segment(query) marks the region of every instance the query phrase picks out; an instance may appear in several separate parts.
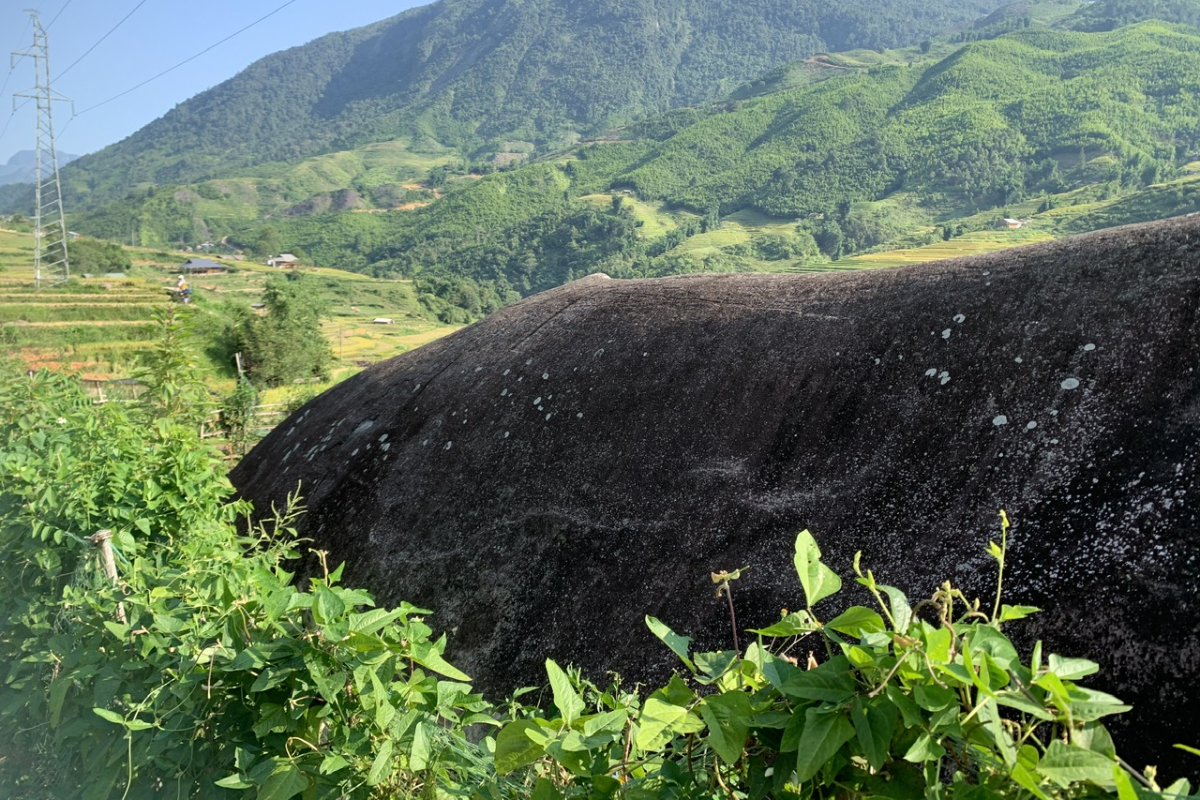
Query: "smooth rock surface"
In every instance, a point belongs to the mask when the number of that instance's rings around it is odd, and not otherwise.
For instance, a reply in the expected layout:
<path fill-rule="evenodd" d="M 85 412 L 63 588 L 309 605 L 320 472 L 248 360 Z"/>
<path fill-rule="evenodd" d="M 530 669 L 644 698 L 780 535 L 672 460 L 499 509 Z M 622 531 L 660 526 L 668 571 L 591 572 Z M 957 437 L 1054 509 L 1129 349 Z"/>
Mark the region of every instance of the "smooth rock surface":
<path fill-rule="evenodd" d="M 990 255 L 882 271 L 811 275 L 704 275 L 644 281 L 591 278 L 530 298 L 440 341 L 367 370 L 317 398 L 278 427 L 231 474 L 240 492 L 264 510 L 301 484 L 309 509 L 300 531 L 346 566 L 346 582 L 371 588 L 383 604 L 406 600 L 437 610 L 429 622 L 450 633 L 451 657 L 492 694 L 544 681 L 543 659 L 574 662 L 599 681 L 610 668 L 630 679 L 660 679 L 675 660 L 644 628 L 643 615 L 654 614 L 704 647 L 729 647 L 728 609 L 714 595 L 710 570 L 752 567 L 733 589 L 740 628 L 760 626 L 803 604 L 790 556 L 795 533 L 809 527 L 844 578 L 856 550 L 879 578 L 922 598 L 948 577 L 990 605 L 996 573 L 983 548 L 996 535 L 1000 507 L 1014 520 L 1005 602 L 1039 605 L 1045 613 L 1008 629 L 1026 642 L 1044 637 L 1050 650 L 1099 660 L 1103 673 L 1085 684 L 1114 692 L 1136 707 L 1114 730 L 1129 762 L 1197 772 L 1171 743 L 1200 744 L 1200 475 L 1200 217 L 1194 215 Z M 827 616 L 852 598 L 825 602 Z"/>

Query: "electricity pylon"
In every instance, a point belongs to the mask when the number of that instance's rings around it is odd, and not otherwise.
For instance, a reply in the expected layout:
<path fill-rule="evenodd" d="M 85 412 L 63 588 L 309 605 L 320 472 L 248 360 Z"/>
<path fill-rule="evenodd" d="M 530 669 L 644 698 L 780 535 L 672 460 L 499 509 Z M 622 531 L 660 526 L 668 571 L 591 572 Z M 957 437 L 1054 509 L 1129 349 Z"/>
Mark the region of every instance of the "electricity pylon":
<path fill-rule="evenodd" d="M 70 276 L 67 242 L 68 236 L 65 221 L 52 116 L 53 102 L 70 100 L 55 93 L 51 87 L 50 78 L 48 38 L 35 10 L 25 9 L 31 16 L 34 38 L 33 46 L 27 50 L 11 52 L 10 67 L 15 67 L 18 58 L 27 57 L 34 59 L 36 82 L 33 89 L 14 94 L 14 111 L 16 107 L 16 98 L 28 98 L 36 101 L 37 108 L 36 117 L 35 218 L 34 223 L 35 249 L 35 284 L 39 287 L 45 282 L 51 285 L 66 281 Z"/>

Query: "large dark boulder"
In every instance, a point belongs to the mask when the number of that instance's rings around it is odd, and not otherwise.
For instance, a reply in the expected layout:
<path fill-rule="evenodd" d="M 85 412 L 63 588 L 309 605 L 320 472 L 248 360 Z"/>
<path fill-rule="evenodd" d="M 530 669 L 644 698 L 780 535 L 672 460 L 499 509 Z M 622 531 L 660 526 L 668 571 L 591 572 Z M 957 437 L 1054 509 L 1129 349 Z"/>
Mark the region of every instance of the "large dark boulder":
<path fill-rule="evenodd" d="M 1013 519 L 1006 600 L 1045 608 L 1035 620 L 1010 626 L 1025 641 L 1043 637 L 1051 650 L 1101 661 L 1103 676 L 1093 682 L 1136 706 L 1117 732 L 1130 761 L 1183 769 L 1170 743 L 1200 744 L 1200 474 L 1200 217 L 1193 216 L 978 257 L 886 271 L 815 275 L 705 275 L 633 282 L 592 277 L 520 302 L 457 334 L 368 370 L 317 398 L 277 428 L 231 474 L 240 492 L 264 510 L 301 484 L 309 509 L 300 530 L 385 603 L 405 599 L 437 610 L 429 622 L 451 633 L 451 656 L 491 693 L 541 681 L 544 658 L 576 663 L 599 680 L 608 669 L 635 679 L 662 677 L 674 659 L 643 627 L 647 612 L 712 647 L 729 643 L 728 612 L 713 592 L 709 571 L 751 565 L 734 594 L 742 627 L 757 627 L 802 604 L 790 556 L 795 532 L 807 526 L 844 576 L 856 550 L 881 579 L 924 597 L 947 577 L 986 600 L 994 590 L 994 564 L 984 551 L 1004 507 Z"/>

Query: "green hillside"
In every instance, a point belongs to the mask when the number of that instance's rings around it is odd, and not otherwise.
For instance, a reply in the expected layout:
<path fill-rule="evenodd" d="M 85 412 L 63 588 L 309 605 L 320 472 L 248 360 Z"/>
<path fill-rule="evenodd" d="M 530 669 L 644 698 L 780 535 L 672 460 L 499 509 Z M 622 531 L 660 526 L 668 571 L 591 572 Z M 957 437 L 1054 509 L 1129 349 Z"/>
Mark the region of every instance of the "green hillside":
<path fill-rule="evenodd" d="M 898 55 L 877 67 L 843 68 L 838 76 L 781 91 L 679 111 L 619 130 L 616 140 L 584 144 L 559 157 L 481 178 L 451 182 L 443 199 L 409 212 L 308 217 L 280 223 L 284 239 L 344 266 L 406 276 L 470 277 L 486 291 L 537 291 L 597 269 L 630 276 L 701 270 L 781 269 L 889 247 L 912 247 L 996 226 L 1001 217 L 1056 211 L 1044 224 L 1049 235 L 1196 209 L 1186 168 L 1200 149 L 1200 37 L 1193 29 L 1149 21 L 1110 32 L 1091 33 L 1031 28 L 962 46 L 941 60 L 902 66 Z M 745 239 L 698 246 L 730 231 L 745 212 L 773 221 Z M 646 208 L 675 208 L 670 226 L 645 225 Z M 610 204 L 596 204 L 595 193 L 611 193 Z M 1104 214 L 1084 211 L 1093 203 L 1104 203 Z"/>
<path fill-rule="evenodd" d="M 139 183 L 179 184 L 226 176 L 267 163 L 296 161 L 373 142 L 403 139 L 416 151 L 438 156 L 450 148 L 478 159 L 500 154 L 502 161 L 529 150 L 563 144 L 636 117 L 718 97 L 775 66 L 825 50 L 898 46 L 968 24 L 1001 4 L 994 0 L 844 0 L 834 6 L 814 0 L 624 0 L 620 3 L 581 3 L 568 0 L 441 0 L 369 26 L 325 37 L 263 58 L 233 78 L 185 102 L 125 140 L 79 160 L 64 172 L 71 202 L 88 206 L 122 197 Z"/>
<path fill-rule="evenodd" d="M 76 229 L 110 238 L 134 237 L 149 246 L 219 241 L 226 250 L 252 252 L 269 241 L 314 263 L 387 277 L 417 279 L 423 292 L 443 304 L 442 319 L 463 322 L 516 298 L 598 270 L 629 277 L 709 270 L 825 269 L 907 262 L 907 256 L 876 258 L 879 253 L 926 248 L 952 253 L 1002 246 L 1017 239 L 1000 220 L 1020 217 L 1024 229 L 1050 236 L 1196 210 L 1195 183 L 1186 167 L 1200 156 L 1200 30 L 1153 20 L 1093 33 L 1089 20 L 1138 16 L 1123 0 L 1095 2 L 1014 2 L 959 33 L 900 49 L 860 49 L 814 55 L 739 86 L 724 100 L 681 108 L 613 128 L 564 150 L 499 167 L 470 165 L 448 152 L 421 153 L 399 140 L 270 165 L 189 185 L 144 186 L 129 197 L 73 219 Z M 1200 0 L 1141 6 L 1184 21 Z"/>

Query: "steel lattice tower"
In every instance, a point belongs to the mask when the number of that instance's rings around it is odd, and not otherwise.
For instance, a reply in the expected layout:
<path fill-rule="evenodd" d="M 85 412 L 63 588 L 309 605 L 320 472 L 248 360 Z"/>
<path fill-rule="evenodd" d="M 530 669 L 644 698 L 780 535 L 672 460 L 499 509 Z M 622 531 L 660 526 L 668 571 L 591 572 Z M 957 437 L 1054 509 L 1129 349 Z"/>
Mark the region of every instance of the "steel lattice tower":
<path fill-rule="evenodd" d="M 51 89 L 48 38 L 35 10 L 27 10 L 32 20 L 34 42 L 30 49 L 12 52 L 10 67 L 15 67 L 18 58 L 27 57 L 34 59 L 36 78 L 35 88 L 14 95 L 14 111 L 17 97 L 33 99 L 37 103 L 36 140 L 35 204 L 34 234 L 35 238 L 35 284 L 40 287 L 45 281 L 52 285 L 66 281 L 70 276 L 67 243 L 68 236 L 65 221 L 52 116 L 53 102 L 70 100 L 57 94 Z"/>

